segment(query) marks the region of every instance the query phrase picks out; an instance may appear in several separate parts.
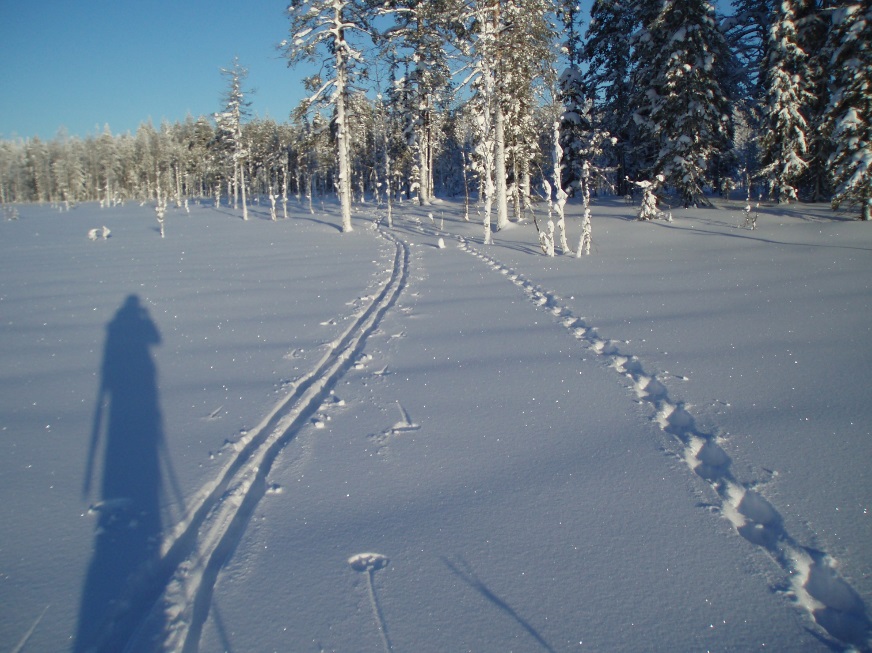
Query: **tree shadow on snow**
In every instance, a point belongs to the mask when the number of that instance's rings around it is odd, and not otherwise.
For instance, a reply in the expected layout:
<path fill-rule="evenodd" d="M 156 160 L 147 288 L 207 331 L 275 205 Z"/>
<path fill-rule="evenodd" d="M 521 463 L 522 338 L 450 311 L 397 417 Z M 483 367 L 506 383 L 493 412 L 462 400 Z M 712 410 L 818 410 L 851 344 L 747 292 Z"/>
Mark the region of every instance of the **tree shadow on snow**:
<path fill-rule="evenodd" d="M 149 349 L 162 341 L 158 329 L 136 295 L 129 295 L 107 326 L 101 374 L 83 487 L 84 497 L 91 495 L 93 477 L 99 474 L 98 499 L 89 510 L 97 515 L 93 553 L 82 592 L 74 651 L 121 651 L 149 606 L 149 583 L 159 562 L 162 527 L 161 508 L 165 478 L 171 482 L 177 498 L 182 499 L 166 449 L 158 391 L 157 371 Z"/>
<path fill-rule="evenodd" d="M 511 618 L 545 650 L 550 653 L 554 653 L 554 650 L 535 628 L 530 624 L 507 603 L 493 592 L 484 582 L 480 580 L 466 560 L 460 557 L 456 563 L 444 557 L 442 561 L 454 575 L 478 592 L 493 605 Z"/>

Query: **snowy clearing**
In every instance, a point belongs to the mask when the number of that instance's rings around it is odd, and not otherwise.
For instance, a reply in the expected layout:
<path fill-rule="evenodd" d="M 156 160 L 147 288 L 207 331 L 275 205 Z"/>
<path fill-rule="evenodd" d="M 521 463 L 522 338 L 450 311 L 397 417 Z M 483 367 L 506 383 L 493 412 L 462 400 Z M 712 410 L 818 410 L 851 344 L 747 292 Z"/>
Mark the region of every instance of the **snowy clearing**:
<path fill-rule="evenodd" d="M 267 207 L 251 206 L 249 222 L 227 208 L 168 209 L 162 239 L 150 205 L 103 209 L 87 204 L 62 213 L 47 206 L 20 205 L 18 220 L 0 222 L 1 426 L 5 454 L 0 467 L 4 537 L 0 546 L 0 640 L 6 650 L 415 651 L 870 650 L 872 519 L 870 368 L 872 232 L 819 204 L 762 208 L 756 230 L 741 229 L 743 203 L 673 212 L 674 222 L 636 222 L 636 208 L 608 198 L 593 206 L 593 255 L 543 257 L 532 224 L 512 224 L 483 246 L 481 221 L 462 222 L 463 207 L 451 202 L 395 206 L 394 229 L 379 225 L 376 205 L 356 205 L 353 233 L 341 234 L 338 204 L 271 223 Z M 578 237 L 580 206 L 569 204 L 570 242 Z"/>

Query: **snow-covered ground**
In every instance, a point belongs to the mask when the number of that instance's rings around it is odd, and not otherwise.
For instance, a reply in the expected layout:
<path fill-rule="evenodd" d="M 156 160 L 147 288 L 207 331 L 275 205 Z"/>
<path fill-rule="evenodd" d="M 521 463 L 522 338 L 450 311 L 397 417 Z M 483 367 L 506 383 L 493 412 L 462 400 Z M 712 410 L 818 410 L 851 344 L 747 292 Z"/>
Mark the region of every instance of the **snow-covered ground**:
<path fill-rule="evenodd" d="M 42 206 L 19 206 L 20 220 L 0 222 L 0 500 L 0 648 L 13 651 L 152 651 L 629 651 L 868 650 L 872 571 L 872 408 L 868 388 L 872 375 L 872 231 L 820 205 L 762 208 L 757 230 L 740 229 L 741 203 L 675 213 L 675 222 L 638 223 L 622 200 L 603 200 L 594 205 L 592 257 L 542 257 L 531 225 L 512 225 L 483 247 L 481 222 L 464 223 L 457 203 L 397 207 L 393 230 L 374 224 L 382 209 L 358 205 L 353 234 L 339 234 L 338 208 L 329 204 L 275 223 L 257 206 L 246 223 L 231 209 L 170 209 L 161 240 L 152 207 L 79 207 L 67 213 Z M 89 241 L 87 230 L 107 225 L 110 239 Z"/>

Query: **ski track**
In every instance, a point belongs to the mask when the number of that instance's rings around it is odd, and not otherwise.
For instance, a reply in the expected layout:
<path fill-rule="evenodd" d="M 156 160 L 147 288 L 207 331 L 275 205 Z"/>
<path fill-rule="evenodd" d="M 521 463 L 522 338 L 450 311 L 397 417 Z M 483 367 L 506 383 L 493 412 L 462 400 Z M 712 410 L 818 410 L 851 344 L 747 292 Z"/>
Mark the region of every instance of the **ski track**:
<path fill-rule="evenodd" d="M 786 576 L 784 584 L 778 591 L 788 597 L 824 631 L 830 643 L 864 651 L 872 650 L 869 618 L 863 601 L 856 591 L 838 572 L 838 562 L 824 551 L 802 545 L 787 531 L 777 509 L 749 484 L 740 482 L 733 474 L 731 458 L 718 443 L 718 437 L 699 428 L 694 417 L 682 402 L 671 397 L 667 387 L 656 375 L 646 371 L 638 357 L 620 351 L 619 342 L 602 337 L 583 317 L 575 316 L 557 294 L 541 287 L 506 265 L 475 247 L 464 237 L 454 236 L 461 250 L 481 260 L 524 292 L 531 303 L 549 313 L 587 349 L 597 355 L 619 374 L 629 379 L 638 399 L 653 410 L 653 420 L 679 447 L 675 454 L 714 490 L 716 499 L 709 507 L 728 521 L 740 536 L 768 554 Z"/>
<path fill-rule="evenodd" d="M 243 536 L 257 503 L 270 491 L 266 480 L 275 458 L 320 409 L 344 374 L 357 366 L 365 343 L 406 286 L 409 272 L 409 244 L 379 226 L 378 233 L 396 246 L 390 277 L 377 295 L 361 298 L 365 306 L 351 316 L 354 321 L 343 334 L 331 342 L 313 370 L 288 385 L 288 392 L 259 423 L 234 444 L 235 453 L 213 480 L 199 489 L 184 517 L 162 543 L 160 559 L 134 582 L 120 612 L 108 620 L 98 651 L 170 650 L 197 653 L 201 630 L 208 617 L 213 591 L 219 572 Z M 775 589 L 792 600 L 824 632 L 819 635 L 835 647 L 872 652 L 871 626 L 863 599 L 838 572 L 838 562 L 826 552 L 802 545 L 786 530 L 779 512 L 752 485 L 738 481 L 731 468 L 732 461 L 713 433 L 703 431 L 683 402 L 672 398 L 666 385 L 635 356 L 620 350 L 619 342 L 602 337 L 597 330 L 563 304 L 559 295 L 537 284 L 473 245 L 481 245 L 472 239 L 423 226 L 419 218 L 411 229 L 425 235 L 454 238 L 462 251 L 477 258 L 523 291 L 534 306 L 551 314 L 581 345 L 629 380 L 639 401 L 651 407 L 656 425 L 680 447 L 672 452 L 714 491 L 715 499 L 708 507 L 728 521 L 740 536 L 768 554 L 786 576 L 783 586 Z M 401 421 L 377 438 L 381 440 L 403 431 L 419 428 L 400 405 Z M 386 632 L 381 632 L 387 651 L 392 649 Z M 138 622 L 137 609 L 151 610 Z"/>
<path fill-rule="evenodd" d="M 357 366 L 367 340 L 406 287 L 409 271 L 410 248 L 406 242 L 382 229 L 377 229 L 378 234 L 396 246 L 390 276 L 378 292 L 370 293 L 356 312 L 351 315 L 352 324 L 327 346 L 326 352 L 312 370 L 289 385 L 287 393 L 258 424 L 234 443 L 231 458 L 214 478 L 195 494 L 184 517 L 163 540 L 157 562 L 144 569 L 132 583 L 119 608 L 105 623 L 95 650 L 102 652 L 117 651 L 198 651 L 200 635 L 209 613 L 213 590 L 221 569 L 240 541 L 259 502 L 270 490 L 266 479 L 277 456 L 331 396 L 332 391 L 347 371 Z"/>

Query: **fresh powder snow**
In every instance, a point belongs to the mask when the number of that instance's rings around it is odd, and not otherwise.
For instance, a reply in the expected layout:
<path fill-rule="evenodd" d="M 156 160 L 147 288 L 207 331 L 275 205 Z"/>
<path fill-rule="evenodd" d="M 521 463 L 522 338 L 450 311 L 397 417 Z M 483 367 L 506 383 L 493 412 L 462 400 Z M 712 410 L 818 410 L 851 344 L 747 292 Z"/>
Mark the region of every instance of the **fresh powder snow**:
<path fill-rule="evenodd" d="M 0 642 L 11 651 L 730 651 L 869 650 L 872 573 L 870 349 L 872 238 L 867 226 L 821 205 L 761 206 L 755 230 L 742 229 L 745 202 L 716 201 L 718 208 L 673 210 L 673 221 L 636 221 L 636 208 L 616 199 L 596 199 L 591 206 L 594 236 L 590 257 L 543 256 L 532 224 L 510 224 L 485 245 L 480 221 L 464 222 L 462 204 L 436 200 L 431 206 L 395 205 L 391 230 L 376 204 L 355 207 L 353 232 L 342 234 L 339 203 L 290 208 L 291 219 L 272 221 L 268 205 L 250 205 L 248 221 L 227 207 L 167 208 L 162 239 L 150 205 L 106 208 L 84 203 L 65 213 L 45 205 L 19 205 L 17 220 L 0 222 L 1 438 Z M 580 233 L 581 204 L 566 205 L 569 238 Z"/>

